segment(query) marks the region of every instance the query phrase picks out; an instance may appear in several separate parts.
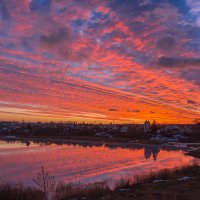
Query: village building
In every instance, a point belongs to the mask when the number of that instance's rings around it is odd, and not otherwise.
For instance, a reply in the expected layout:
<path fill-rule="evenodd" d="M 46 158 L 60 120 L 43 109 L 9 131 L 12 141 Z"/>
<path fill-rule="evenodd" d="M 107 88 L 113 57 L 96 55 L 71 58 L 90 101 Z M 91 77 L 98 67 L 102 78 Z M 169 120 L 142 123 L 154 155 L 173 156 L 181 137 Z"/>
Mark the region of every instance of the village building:
<path fill-rule="evenodd" d="M 144 128 L 144 132 L 147 133 L 149 133 L 151 130 L 151 124 L 149 120 L 146 120 L 143 127 Z"/>

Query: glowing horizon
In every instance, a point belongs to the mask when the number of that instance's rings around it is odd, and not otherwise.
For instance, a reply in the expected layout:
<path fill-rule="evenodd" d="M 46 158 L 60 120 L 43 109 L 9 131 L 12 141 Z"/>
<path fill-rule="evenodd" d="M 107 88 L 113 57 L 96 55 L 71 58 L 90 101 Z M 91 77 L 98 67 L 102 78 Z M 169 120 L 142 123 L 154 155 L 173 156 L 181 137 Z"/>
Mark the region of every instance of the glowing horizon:
<path fill-rule="evenodd" d="M 200 15 L 198 11 L 200 4 L 194 0 L 173 1 L 169 0 L 160 1 L 156 0 L 126 0 L 122 1 L 116 0 L 105 1 L 93 0 L 24 0 L 20 1 L 14 0 L 1 0 L 0 6 L 0 120 L 9 121 L 60 121 L 73 121 L 95 123 L 143 123 L 146 119 L 155 120 L 159 123 L 178 124 L 188 124 L 200 117 L 200 50 L 199 46 L 200 40 Z"/>

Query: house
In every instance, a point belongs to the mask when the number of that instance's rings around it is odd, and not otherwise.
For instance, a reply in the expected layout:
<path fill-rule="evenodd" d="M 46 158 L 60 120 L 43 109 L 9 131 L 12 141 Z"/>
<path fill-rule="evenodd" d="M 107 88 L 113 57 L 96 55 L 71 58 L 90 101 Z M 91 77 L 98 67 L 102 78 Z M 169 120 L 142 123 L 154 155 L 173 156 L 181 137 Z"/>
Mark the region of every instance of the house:
<path fill-rule="evenodd" d="M 143 127 L 144 128 L 144 132 L 147 133 L 149 133 L 151 130 L 151 124 L 149 120 L 146 120 Z"/>
<path fill-rule="evenodd" d="M 121 126 L 120 133 L 124 133 L 128 132 L 128 126 L 123 126 L 122 128 Z"/>
<path fill-rule="evenodd" d="M 112 135 L 106 132 L 99 132 L 94 135 L 97 137 L 101 137 L 108 138 L 112 138 Z"/>

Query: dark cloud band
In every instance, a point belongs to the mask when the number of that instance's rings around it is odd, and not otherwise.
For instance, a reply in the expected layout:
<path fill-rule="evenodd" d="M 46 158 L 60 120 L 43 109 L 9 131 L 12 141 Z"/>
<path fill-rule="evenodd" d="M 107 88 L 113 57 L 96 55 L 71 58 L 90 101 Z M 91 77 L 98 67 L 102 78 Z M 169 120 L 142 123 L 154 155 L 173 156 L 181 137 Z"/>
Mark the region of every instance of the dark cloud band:
<path fill-rule="evenodd" d="M 159 66 L 168 67 L 185 67 L 196 66 L 200 66 L 200 58 L 189 58 L 177 57 L 179 58 L 175 57 L 167 57 L 163 56 L 158 59 L 157 63 Z"/>

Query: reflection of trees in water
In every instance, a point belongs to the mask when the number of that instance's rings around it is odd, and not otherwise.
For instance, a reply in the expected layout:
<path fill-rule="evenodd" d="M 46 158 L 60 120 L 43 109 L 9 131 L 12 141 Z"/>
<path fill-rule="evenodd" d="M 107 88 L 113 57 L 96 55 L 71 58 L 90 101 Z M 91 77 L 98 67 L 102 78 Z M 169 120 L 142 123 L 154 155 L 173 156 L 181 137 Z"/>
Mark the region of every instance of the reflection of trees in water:
<path fill-rule="evenodd" d="M 28 146 L 32 143 L 29 141 L 30 140 L 26 141 L 26 146 Z"/>
<path fill-rule="evenodd" d="M 151 158 L 152 155 L 153 158 L 155 162 L 157 159 L 158 154 L 160 150 L 160 148 L 156 147 L 145 147 L 144 150 L 144 156 L 147 160 Z"/>
<path fill-rule="evenodd" d="M 30 146 L 31 142 L 30 140 L 24 139 L 20 140 L 14 139 L 0 139 L 4 141 L 5 141 L 9 144 L 17 144 L 15 143 L 20 144 L 25 144 L 26 146 Z"/>
<path fill-rule="evenodd" d="M 25 143 L 27 147 L 28 146 L 29 146 L 33 143 L 38 144 L 41 146 L 46 146 L 54 144 L 61 145 L 66 145 L 70 146 L 87 148 L 92 147 L 99 147 L 103 146 L 110 149 L 114 149 L 112 150 L 119 148 L 125 149 L 138 150 L 143 148 L 142 146 L 135 147 L 127 145 L 123 145 L 107 144 L 94 144 L 79 142 L 81 143 L 75 142 L 70 142 L 68 143 L 60 141 L 53 142 L 53 141 L 47 139 L 39 140 L 22 140 L 24 139 L 19 140 L 19 138 L 17 139 L 8 139 L 3 141 L 6 141 L 11 144 L 14 143 Z M 147 146 L 149 147 L 144 147 L 144 158 L 145 156 L 146 160 L 150 159 L 152 155 L 154 161 L 156 161 L 159 153 L 161 149 L 155 146 Z"/>
<path fill-rule="evenodd" d="M 103 146 L 111 150 L 117 149 L 120 148 L 122 149 L 137 150 L 143 149 L 145 147 L 142 145 L 134 145 L 134 146 L 131 144 L 121 144 L 103 143 L 96 143 L 90 142 L 92 143 L 82 141 L 78 142 L 80 141 L 69 142 L 60 140 L 54 140 L 56 141 L 46 138 L 42 138 L 38 139 L 36 138 L 26 139 L 18 138 L 12 139 L 8 139 L 2 138 L 1 140 L 11 144 L 17 143 L 21 144 L 25 144 L 26 146 L 30 146 L 33 144 L 37 144 L 41 146 L 41 147 L 46 146 L 48 146 L 53 144 L 60 145 L 64 145 L 76 147 L 90 148 L 91 147 L 101 147 Z"/>

